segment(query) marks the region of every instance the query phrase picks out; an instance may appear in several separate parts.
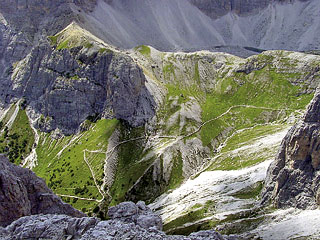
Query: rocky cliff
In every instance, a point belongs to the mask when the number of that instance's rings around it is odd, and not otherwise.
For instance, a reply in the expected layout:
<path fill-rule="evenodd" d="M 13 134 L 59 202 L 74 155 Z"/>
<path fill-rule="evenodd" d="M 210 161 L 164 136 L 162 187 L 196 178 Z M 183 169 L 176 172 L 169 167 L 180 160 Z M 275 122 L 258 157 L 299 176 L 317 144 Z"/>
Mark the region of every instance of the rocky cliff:
<path fill-rule="evenodd" d="M 135 126 L 141 125 L 154 115 L 155 104 L 151 95 L 145 86 L 145 77 L 140 68 L 135 64 L 131 58 L 121 53 L 113 51 L 93 40 L 89 33 L 83 31 L 75 24 L 71 24 L 61 35 L 79 34 L 70 39 L 64 39 L 59 42 L 59 36 L 51 37 L 51 46 L 49 40 L 41 41 L 37 46 L 33 47 L 28 55 L 22 60 L 12 64 L 3 83 L 7 83 L 1 90 L 1 95 L 4 99 L 2 103 L 8 103 L 23 98 L 30 110 L 33 121 L 37 120 L 38 129 L 48 132 L 58 129 L 64 134 L 75 133 L 79 128 L 80 124 L 88 118 L 115 118 L 128 121 L 130 125 Z M 77 37 L 85 38 L 81 42 L 74 43 L 73 39 Z"/>
<path fill-rule="evenodd" d="M 214 1 L 210 0 L 160 1 L 125 1 L 99 0 L 81 1 L 61 0 L 53 2 L 47 1 L 19 1 L 15 2 L 4 0 L 0 7 L 1 16 L 4 20 L 6 28 L 5 35 L 10 36 L 4 44 L 6 51 L 14 52 L 13 63 L 18 57 L 19 60 L 27 54 L 33 45 L 46 36 L 55 34 L 63 29 L 73 21 L 77 21 L 80 25 L 105 41 L 119 47 L 130 48 L 143 44 L 150 45 L 162 50 L 193 50 L 210 49 L 220 51 L 215 47 L 228 45 L 269 49 L 306 50 L 316 49 L 320 39 L 312 33 L 318 30 L 317 21 L 318 4 L 316 0 L 249 0 L 236 0 Z M 225 48 L 225 51 L 238 52 L 234 49 Z M 250 51 L 245 54 L 254 54 Z M 282 39 L 288 39 L 285 43 Z M 7 49 L 9 43 L 11 48 Z"/>
<path fill-rule="evenodd" d="M 272 0 L 251 0 L 247 1 L 235 0 L 226 0 L 222 1 L 206 0 L 190 0 L 190 2 L 211 18 L 215 19 L 224 15 L 231 11 L 238 14 L 239 15 L 244 15 L 257 12 L 257 11 L 262 9 L 266 7 L 270 4 L 276 1 Z"/>
<path fill-rule="evenodd" d="M 50 121 L 42 130 L 50 131 L 59 127 L 66 135 L 74 132 L 82 121 L 93 114 L 105 116 L 112 111 L 117 118 L 127 120 L 134 126 L 141 125 L 153 115 L 153 107 L 152 98 L 144 86 L 144 76 L 129 58 L 119 54 L 114 58 L 107 52 L 103 53 L 94 48 L 86 49 L 91 43 L 84 44 L 82 49 L 74 49 L 72 53 L 67 49 L 63 51 L 62 46 L 55 52 L 48 43 L 47 37 L 56 35 L 73 21 L 105 41 L 120 47 L 129 48 L 142 44 L 148 44 L 164 50 L 182 49 L 186 50 L 201 49 L 210 49 L 218 45 L 234 45 L 267 48 L 302 49 L 314 49 L 319 41 L 318 37 L 310 33 L 316 31 L 316 16 L 311 18 L 306 24 L 300 25 L 312 11 L 317 11 L 316 1 L 225 1 L 218 3 L 214 1 L 154 1 L 149 2 L 119 1 L 74 1 L 62 0 L 53 2 L 32 0 L 15 2 L 5 1 L 0 5 L 0 82 L 2 91 L 0 95 L 0 104 L 3 108 L 22 97 L 26 97 L 28 103 L 37 114 L 36 118 L 42 115 Z M 62 119 L 53 119 L 55 114 L 65 115 L 68 110 L 71 120 L 68 124 Z M 298 19 L 294 22 L 284 19 L 284 11 L 295 20 L 297 11 L 301 12 Z M 110 79 L 116 76 L 124 82 L 120 86 L 110 86 L 116 82 Z M 79 56 L 92 59 L 80 66 Z M 130 81 L 124 72 L 137 72 Z M 61 108 L 61 113 L 52 112 L 52 104 Z M 97 63 L 100 69 L 108 69 L 103 80 Z M 116 69 L 116 62 L 123 57 L 120 69 Z M 59 70 L 51 66 L 56 60 L 60 65 Z M 283 19 L 283 23 L 279 29 L 277 19 Z M 247 28 L 248 21 L 253 24 L 251 29 Z M 81 81 L 66 81 L 62 79 L 77 79 Z M 117 94 L 122 95 L 122 100 L 117 101 Z M 34 89 L 35 82 L 42 87 Z M 16 72 L 17 66 L 21 67 L 22 71 Z M 88 98 L 89 102 L 83 103 L 83 98 Z M 255 14 L 257 9 L 262 11 L 259 15 Z M 136 113 L 132 112 L 133 107 L 138 109 Z M 292 39 L 284 43 L 281 39 Z M 74 95 L 68 94 L 74 88 Z M 122 73 L 115 75 L 114 70 Z M 88 89 L 88 94 L 81 90 Z M 118 108 L 127 105 L 126 109 Z M 39 99 L 38 103 L 32 99 Z M 91 79 L 96 76 L 100 79 Z M 104 58 L 110 58 L 107 62 Z M 52 90 L 50 86 L 57 88 Z"/>
<path fill-rule="evenodd" d="M 86 216 L 78 210 L 76 210 L 69 205 L 62 202 L 60 198 L 58 197 L 48 188 L 43 180 L 39 178 L 31 171 L 14 165 L 9 162 L 6 157 L 0 155 L 0 226 L 4 226 L 8 225 L 19 218 L 25 216 L 37 214 L 65 214 L 74 217 L 81 217 Z"/>
<path fill-rule="evenodd" d="M 264 203 L 271 201 L 275 206 L 280 208 L 285 207 L 294 207 L 303 209 L 316 207 L 320 203 L 319 179 L 319 173 L 320 165 L 319 155 L 320 141 L 319 137 L 320 125 L 320 95 L 319 90 L 308 107 L 307 112 L 302 120 L 292 127 L 282 142 L 279 152 L 275 160 L 271 165 L 268 172 L 262 199 Z"/>

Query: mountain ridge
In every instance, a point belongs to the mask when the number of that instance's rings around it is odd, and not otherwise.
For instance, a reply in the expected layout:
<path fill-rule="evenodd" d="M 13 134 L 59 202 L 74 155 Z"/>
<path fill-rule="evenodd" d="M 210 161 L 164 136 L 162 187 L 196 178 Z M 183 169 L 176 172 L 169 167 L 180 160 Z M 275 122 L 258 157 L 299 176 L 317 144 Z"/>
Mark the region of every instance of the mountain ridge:
<path fill-rule="evenodd" d="M 319 56 L 283 50 L 263 50 L 258 48 L 284 48 L 302 50 L 318 47 L 317 24 L 319 6 L 316 1 L 261 2 L 261 6 L 246 14 L 247 1 L 225 1 L 225 9 L 231 10 L 217 18 L 203 12 L 189 1 L 169 0 L 70 1 L 31 1 L 18 1 L 11 5 L 9 0 L 0 6 L 0 69 L 0 152 L 7 154 L 11 162 L 31 168 L 46 181 L 49 187 L 66 202 L 90 215 L 106 217 L 106 208 L 127 200 L 155 203 L 154 208 L 165 220 L 166 232 L 188 235 L 194 231 L 216 228 L 223 233 L 260 236 L 259 231 L 273 221 L 273 214 L 280 218 L 284 211 L 261 207 L 259 199 L 266 170 L 285 131 L 303 115 L 306 106 L 312 99 L 320 80 Z M 244 58 L 222 52 L 216 53 L 209 51 L 213 45 L 215 50 L 244 49 L 247 43 L 252 56 Z M 283 195 L 277 193 L 272 200 L 279 200 L 276 206 L 286 205 Z M 316 119 L 318 104 L 313 104 L 314 114 L 309 115 L 307 125 Z M 205 179 L 197 191 L 192 190 L 191 178 L 197 179 L 192 183 Z M 184 198 L 181 192 L 186 186 L 191 198 Z M 205 182 L 212 183 L 211 195 L 206 190 Z M 169 199 L 178 193 L 178 206 Z M 289 206 L 297 201 L 289 198 Z M 233 9 L 233 3 L 243 3 Z M 304 201 L 306 206 L 312 205 L 310 201 Z M 27 221 L 39 221 L 37 217 Z M 270 177 L 274 183 L 275 175 Z M 296 197 L 305 196 L 308 192 Z"/>

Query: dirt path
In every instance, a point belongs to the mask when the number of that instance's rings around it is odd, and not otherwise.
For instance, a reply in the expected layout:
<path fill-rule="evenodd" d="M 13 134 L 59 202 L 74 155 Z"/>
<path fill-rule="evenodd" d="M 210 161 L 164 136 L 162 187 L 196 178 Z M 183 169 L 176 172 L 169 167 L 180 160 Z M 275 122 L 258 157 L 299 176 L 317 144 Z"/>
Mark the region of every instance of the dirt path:
<path fill-rule="evenodd" d="M 61 197 L 75 198 L 76 199 L 90 201 L 101 202 L 99 200 L 88 198 L 81 197 L 69 195 L 61 194 L 55 194 Z"/>
<path fill-rule="evenodd" d="M 101 202 L 102 202 L 107 194 L 110 198 L 111 197 L 109 193 L 104 192 L 98 184 L 93 170 L 86 157 L 86 152 L 90 152 L 90 151 L 86 149 L 83 151 L 84 157 L 85 158 L 83 158 L 90 171 L 94 181 L 96 187 L 102 197 L 102 199 L 96 201 Z"/>
<path fill-rule="evenodd" d="M 281 111 L 288 111 L 291 109 L 279 109 L 264 107 L 260 107 L 249 105 L 236 105 L 231 107 L 230 107 L 227 111 L 216 117 L 212 119 L 208 120 L 203 123 L 193 132 L 185 136 L 183 136 L 183 138 L 187 138 L 199 132 L 202 128 L 202 127 L 211 122 L 219 119 L 231 112 L 234 108 L 241 108 L 239 107 L 247 108 L 262 109 L 266 110 Z"/>

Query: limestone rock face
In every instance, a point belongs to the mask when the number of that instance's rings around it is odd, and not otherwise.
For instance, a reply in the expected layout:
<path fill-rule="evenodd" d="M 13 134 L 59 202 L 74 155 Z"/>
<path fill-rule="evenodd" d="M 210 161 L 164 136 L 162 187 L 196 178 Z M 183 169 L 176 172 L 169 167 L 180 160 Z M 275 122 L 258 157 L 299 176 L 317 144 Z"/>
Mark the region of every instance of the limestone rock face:
<path fill-rule="evenodd" d="M 71 134 L 76 132 L 83 121 L 90 116 L 96 116 L 122 119 L 128 121 L 130 125 L 135 126 L 141 125 L 154 114 L 154 103 L 151 96 L 145 86 L 145 77 L 140 68 L 134 63 L 132 59 L 124 54 L 107 51 L 99 51 L 100 47 L 88 45 L 88 48 L 83 47 L 61 50 L 55 50 L 48 40 L 48 36 L 54 35 L 73 21 L 79 20 L 76 13 L 93 10 L 96 1 L 71 1 L 67 0 L 51 1 L 41 1 L 35 0 L 14 2 L 5 0 L 1 3 L 0 10 L 0 109 L 5 107 L 23 97 L 29 106 L 35 119 L 41 117 L 37 123 L 38 128 L 44 131 L 50 131 L 58 129 L 64 134 Z"/>
<path fill-rule="evenodd" d="M 94 48 L 77 47 L 70 49 L 58 50 L 54 50 L 48 43 L 44 42 L 40 46 L 33 48 L 31 52 L 13 71 L 11 89 L 6 88 L 1 90 L 4 92 L 12 92 L 10 94 L 19 98 L 23 97 L 36 113 L 36 117 L 42 116 L 38 119 L 37 126 L 43 131 L 49 132 L 58 128 L 65 134 L 71 134 L 75 132 L 83 121 L 90 116 L 111 117 L 128 121 L 133 126 L 138 126 L 142 124 L 154 115 L 154 102 L 152 97 L 145 86 L 145 77 L 140 68 L 135 64 L 131 58 L 122 54 L 110 51 L 102 52 Z"/>
<path fill-rule="evenodd" d="M 275 206 L 280 208 L 285 207 L 295 207 L 304 209 L 309 208 L 313 208 L 320 204 L 320 150 L 320 116 L 319 112 L 320 100 L 320 93 L 318 91 L 309 106 L 303 120 L 292 127 L 282 142 L 279 152 L 275 160 L 268 169 L 267 177 L 263 194 L 262 202 L 266 203 L 271 200 Z"/>
<path fill-rule="evenodd" d="M 60 198 L 55 195 L 46 185 L 44 181 L 36 176 L 32 171 L 11 164 L 4 156 L 0 156 L 0 226 L 5 226 L 17 219 L 24 216 L 38 214 L 42 213 L 47 214 L 53 213 L 58 214 L 65 214 L 76 217 L 86 216 L 84 214 L 73 208 L 69 205 L 62 202 Z"/>

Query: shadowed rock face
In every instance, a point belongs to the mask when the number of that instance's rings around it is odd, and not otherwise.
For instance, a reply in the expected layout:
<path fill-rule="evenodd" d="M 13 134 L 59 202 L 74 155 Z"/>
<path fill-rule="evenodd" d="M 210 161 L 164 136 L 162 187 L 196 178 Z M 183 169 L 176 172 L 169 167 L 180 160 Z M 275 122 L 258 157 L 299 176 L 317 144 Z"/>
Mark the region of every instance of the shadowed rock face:
<path fill-rule="evenodd" d="M 96 7 L 86 14 L 81 14 L 83 26 L 100 38 L 119 47 L 130 48 L 143 44 L 152 46 L 163 51 L 174 51 L 178 50 L 191 51 L 206 49 L 214 50 L 219 46 L 230 46 L 253 47 L 263 49 L 309 50 L 318 48 L 320 40 L 314 33 L 319 31 L 317 14 L 319 7 L 316 0 L 308 0 L 304 1 L 296 0 L 226 0 L 222 1 L 210 0 L 150 0 L 146 1 L 132 0 L 99 0 Z M 228 51 L 235 52 L 229 49 Z"/>
<path fill-rule="evenodd" d="M 265 186 L 262 197 L 262 202 L 266 203 L 270 201 L 277 207 L 295 207 L 304 209 L 309 208 L 313 208 L 320 204 L 320 129 L 320 93 L 318 91 L 309 106 L 303 120 L 292 127 L 282 142 L 278 155 L 268 170 Z"/>
<path fill-rule="evenodd" d="M 233 12 L 240 16 L 243 16 L 256 13 L 260 10 L 266 8 L 269 4 L 276 3 L 291 3 L 296 0 L 223 0 L 219 1 L 213 0 L 188 0 L 208 16 L 215 19 L 224 15 L 229 12 Z M 298 0 L 302 2 L 306 2 L 310 0 Z"/>
<path fill-rule="evenodd" d="M 21 217 L 36 214 L 64 214 L 75 217 L 82 217 L 86 215 L 84 214 L 65 203 L 50 190 L 46 185 L 43 179 L 36 176 L 32 171 L 16 166 L 8 161 L 6 157 L 0 155 L 0 226 L 5 226 Z"/>

